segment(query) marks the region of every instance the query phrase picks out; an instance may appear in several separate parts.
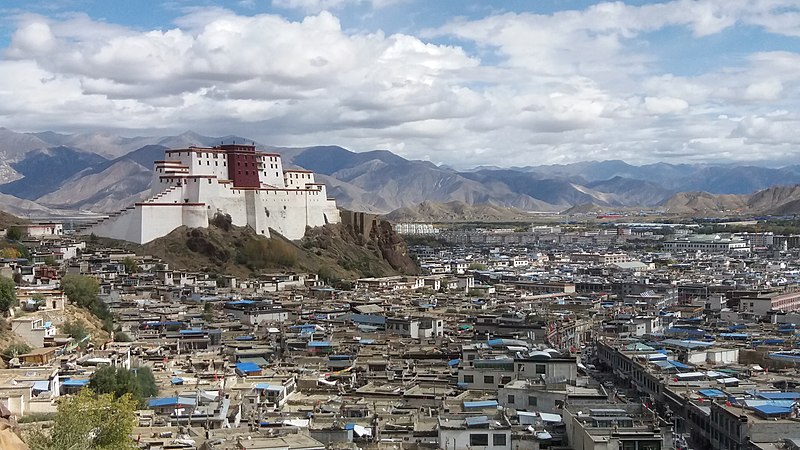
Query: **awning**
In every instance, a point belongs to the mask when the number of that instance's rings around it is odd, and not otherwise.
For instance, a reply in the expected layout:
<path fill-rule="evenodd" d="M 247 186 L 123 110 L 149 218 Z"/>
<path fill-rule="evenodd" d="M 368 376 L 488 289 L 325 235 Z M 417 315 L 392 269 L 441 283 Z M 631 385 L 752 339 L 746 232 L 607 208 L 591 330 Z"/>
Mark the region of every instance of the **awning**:
<path fill-rule="evenodd" d="M 33 390 L 38 391 L 44 392 L 49 390 L 50 383 L 47 379 L 42 381 L 34 381 L 33 387 L 32 385 Z"/>

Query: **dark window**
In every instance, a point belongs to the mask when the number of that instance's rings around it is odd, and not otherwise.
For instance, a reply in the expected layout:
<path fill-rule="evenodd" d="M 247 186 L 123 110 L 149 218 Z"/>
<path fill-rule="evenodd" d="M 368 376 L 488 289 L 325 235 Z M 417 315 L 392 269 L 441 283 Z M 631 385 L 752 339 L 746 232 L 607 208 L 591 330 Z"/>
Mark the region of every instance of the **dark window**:
<path fill-rule="evenodd" d="M 546 374 L 546 365 L 541 364 L 537 364 L 535 368 L 535 373 L 538 374 Z"/>
<path fill-rule="evenodd" d="M 484 383 L 491 384 L 495 383 L 494 382 L 494 377 L 492 376 L 484 376 Z"/>
<path fill-rule="evenodd" d="M 536 396 L 528 396 L 528 405 L 531 406 L 537 406 L 538 401 Z"/>
<path fill-rule="evenodd" d="M 505 434 L 493 434 L 493 437 L 492 442 L 493 446 L 506 446 L 507 439 Z"/>
<path fill-rule="evenodd" d="M 488 434 L 483 433 L 481 434 L 470 434 L 470 446 L 489 446 Z"/>
<path fill-rule="evenodd" d="M 463 380 L 464 383 L 474 383 L 474 376 L 472 375 L 464 375 Z"/>
<path fill-rule="evenodd" d="M 515 403 L 515 396 L 513 394 L 509 394 L 508 397 L 508 403 L 512 404 Z"/>

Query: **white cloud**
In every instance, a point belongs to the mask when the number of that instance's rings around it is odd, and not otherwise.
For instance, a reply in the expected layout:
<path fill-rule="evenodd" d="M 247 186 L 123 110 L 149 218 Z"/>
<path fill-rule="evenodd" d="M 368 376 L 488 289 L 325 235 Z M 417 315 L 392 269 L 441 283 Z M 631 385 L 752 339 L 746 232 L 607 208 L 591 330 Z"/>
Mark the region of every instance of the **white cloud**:
<path fill-rule="evenodd" d="M 678 1 L 632 6 L 620 2 L 599 4 L 580 11 L 564 11 L 549 15 L 503 13 L 475 20 L 460 19 L 420 35 L 346 31 L 333 13 L 322 11 L 295 22 L 269 14 L 246 16 L 222 9 L 196 9 L 177 19 L 170 29 L 139 30 L 95 20 L 79 13 L 56 19 L 39 16 L 21 16 L 0 66 L 0 119 L 6 126 L 23 130 L 109 128 L 140 133 L 191 129 L 208 134 L 240 134 L 274 145 L 340 144 L 357 150 L 392 148 L 412 158 L 428 158 L 454 165 L 512 165 L 614 158 L 638 162 L 666 159 L 698 160 L 715 158 L 746 159 L 784 155 L 798 118 L 774 111 L 797 111 L 800 88 L 800 54 L 787 51 L 765 51 L 695 75 L 676 75 L 663 70 L 645 34 L 678 25 L 702 37 L 746 23 L 789 35 L 793 14 L 788 2 L 712 1 Z M 344 8 L 355 0 L 285 0 L 284 6 L 311 11 Z M 462 45 L 437 43 L 442 36 L 462 41 Z M 781 25 L 767 26 L 769 17 Z"/>
<path fill-rule="evenodd" d="M 297 9 L 309 13 L 316 13 L 327 10 L 335 10 L 343 8 L 347 6 L 357 6 L 366 5 L 374 9 L 380 9 L 406 0 L 272 0 L 273 6 L 286 9 Z"/>

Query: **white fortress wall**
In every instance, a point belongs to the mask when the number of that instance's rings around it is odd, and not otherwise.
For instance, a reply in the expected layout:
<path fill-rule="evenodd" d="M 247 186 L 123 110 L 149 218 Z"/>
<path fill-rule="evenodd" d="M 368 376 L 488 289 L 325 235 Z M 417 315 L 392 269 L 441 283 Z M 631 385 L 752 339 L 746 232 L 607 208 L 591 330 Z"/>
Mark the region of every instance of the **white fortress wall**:
<path fill-rule="evenodd" d="M 200 204 L 170 203 L 148 203 L 137 205 L 137 210 L 141 211 L 141 221 L 142 229 L 140 243 L 146 243 L 170 233 L 177 228 L 183 225 L 189 225 L 184 222 L 185 210 L 193 210 L 196 214 L 189 214 L 188 217 L 199 226 L 208 226 L 208 222 L 205 216 L 205 206 Z M 204 220 L 197 220 L 196 211 L 202 213 Z"/>
<path fill-rule="evenodd" d="M 284 172 L 280 155 L 271 153 L 268 153 L 261 156 L 261 165 L 259 173 L 259 178 L 261 183 L 274 187 L 281 188 L 285 187 L 283 176 Z"/>
<path fill-rule="evenodd" d="M 223 145 L 215 148 L 195 148 L 167 150 L 164 159 L 155 162 L 150 198 L 131 209 L 124 210 L 88 230 L 99 235 L 143 243 L 165 235 L 182 225 L 190 227 L 207 227 L 210 219 L 217 213 L 230 215 L 235 226 L 248 226 L 260 234 L 268 236 L 270 227 L 292 240 L 303 238 L 306 227 L 340 222 L 339 212 L 333 199 L 328 199 L 326 186 L 315 182 L 314 173 L 304 170 L 283 170 L 280 154 L 256 152 L 253 145 Z M 235 160 L 236 173 L 228 170 Z"/>
<path fill-rule="evenodd" d="M 126 210 L 118 216 L 109 218 L 92 227 L 89 231 L 89 234 L 94 234 L 98 236 L 129 241 L 139 243 L 141 242 L 142 227 L 141 210 L 137 208 Z"/>

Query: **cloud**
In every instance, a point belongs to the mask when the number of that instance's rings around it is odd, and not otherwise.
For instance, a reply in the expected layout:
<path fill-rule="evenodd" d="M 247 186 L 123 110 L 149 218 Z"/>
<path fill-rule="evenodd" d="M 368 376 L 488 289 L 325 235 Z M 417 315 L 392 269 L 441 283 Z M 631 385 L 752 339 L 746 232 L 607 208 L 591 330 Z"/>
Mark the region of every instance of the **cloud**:
<path fill-rule="evenodd" d="M 273 6 L 285 9 L 295 9 L 303 11 L 307 13 L 317 13 L 327 10 L 335 10 L 350 6 L 368 6 L 373 9 L 379 9 L 387 7 L 391 5 L 399 3 L 406 0 L 272 0 Z"/>
<path fill-rule="evenodd" d="M 340 144 L 356 150 L 390 148 L 412 158 L 426 158 L 455 166 L 510 165 L 616 158 L 632 161 L 742 159 L 784 157 L 798 119 L 775 111 L 797 111 L 800 88 L 800 56 L 795 52 L 766 49 L 691 75 L 678 75 L 665 69 L 649 33 L 680 27 L 696 40 L 744 25 L 760 27 L 764 32 L 790 34 L 794 11 L 789 2 L 713 1 L 677 1 L 632 6 L 620 2 L 596 4 L 585 9 L 548 14 L 502 13 L 471 20 L 458 18 L 425 32 L 387 34 L 381 31 L 345 30 L 333 11 L 355 4 L 379 8 L 386 3 L 344 0 L 284 0 L 283 7 L 314 11 L 298 21 L 272 14 L 242 15 L 219 7 L 188 10 L 169 27 L 140 30 L 94 19 L 82 13 L 58 16 L 20 15 L 0 66 L 0 119 L 6 126 L 23 130 L 128 130 L 137 134 L 192 129 L 205 134 L 240 134 L 273 145 Z"/>

